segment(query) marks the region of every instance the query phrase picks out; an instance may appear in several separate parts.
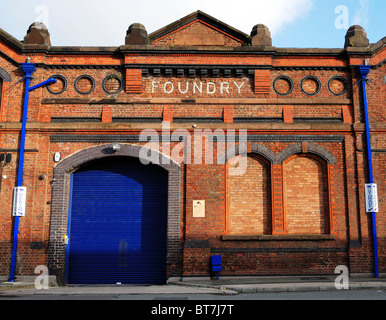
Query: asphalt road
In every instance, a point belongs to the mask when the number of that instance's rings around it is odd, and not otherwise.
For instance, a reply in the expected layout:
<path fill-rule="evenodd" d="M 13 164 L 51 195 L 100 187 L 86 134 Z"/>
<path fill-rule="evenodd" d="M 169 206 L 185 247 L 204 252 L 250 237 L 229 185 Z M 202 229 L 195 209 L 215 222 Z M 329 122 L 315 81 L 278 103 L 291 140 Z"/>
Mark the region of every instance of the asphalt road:
<path fill-rule="evenodd" d="M 212 292 L 208 293 L 186 293 L 174 294 L 172 293 L 164 294 L 157 293 L 153 294 L 149 293 L 141 294 L 111 293 L 92 294 L 88 293 L 81 294 L 59 293 L 50 293 L 45 294 L 44 291 L 38 292 L 34 290 L 20 289 L 22 290 L 10 290 L 0 292 L 0 304 L 5 301 L 16 300 L 38 300 L 42 301 L 57 300 L 131 300 L 136 301 L 140 300 L 175 301 L 232 301 L 271 300 L 386 300 L 386 290 L 350 290 L 328 291 L 306 292 L 289 292 L 267 293 L 254 293 L 230 295 L 226 295 Z"/>

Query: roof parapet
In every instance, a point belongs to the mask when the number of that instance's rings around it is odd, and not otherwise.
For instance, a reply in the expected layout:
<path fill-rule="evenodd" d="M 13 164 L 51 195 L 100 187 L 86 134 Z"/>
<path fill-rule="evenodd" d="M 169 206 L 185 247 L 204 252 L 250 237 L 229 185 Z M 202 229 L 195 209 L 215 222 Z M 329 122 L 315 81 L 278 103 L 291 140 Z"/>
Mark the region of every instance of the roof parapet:
<path fill-rule="evenodd" d="M 35 22 L 30 25 L 30 26 L 27 32 L 27 34 L 24 38 L 24 45 L 43 46 L 48 48 L 51 46 L 50 35 L 47 28 L 44 23 L 40 22 Z"/>
<path fill-rule="evenodd" d="M 125 41 L 125 45 L 148 45 L 150 44 L 150 40 L 148 34 L 144 25 L 139 23 L 135 23 L 131 25 L 130 25 L 127 31 Z"/>
<path fill-rule="evenodd" d="M 251 32 L 251 45 L 254 46 L 272 46 L 272 40 L 270 31 L 268 27 L 263 24 L 258 24 L 253 27 L 253 28 Z"/>
<path fill-rule="evenodd" d="M 365 31 L 360 25 L 352 25 L 348 30 L 345 37 L 345 43 L 344 48 L 346 49 L 350 47 L 369 47 L 369 40 Z"/>

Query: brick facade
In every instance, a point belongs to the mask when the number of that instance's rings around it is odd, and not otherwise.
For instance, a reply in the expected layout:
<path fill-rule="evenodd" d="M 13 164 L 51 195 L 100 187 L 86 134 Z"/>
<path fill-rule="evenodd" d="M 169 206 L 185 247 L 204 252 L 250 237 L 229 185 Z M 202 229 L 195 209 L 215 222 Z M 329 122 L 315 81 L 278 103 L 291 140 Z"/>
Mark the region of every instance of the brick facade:
<path fill-rule="evenodd" d="M 21 217 L 16 275 L 33 275 L 36 265 L 47 265 L 62 283 L 66 260 L 64 238 L 67 226 L 70 175 L 84 164 L 96 159 L 113 156 L 111 142 L 121 143 L 120 156 L 138 157 L 142 147 L 157 148 L 140 137 L 144 129 L 169 137 L 170 144 L 160 143 L 155 155 L 169 175 L 167 254 L 167 277 L 210 276 L 210 255 L 223 255 L 223 275 L 332 274 L 338 265 L 347 265 L 352 273 L 374 273 L 371 216 L 365 212 L 364 185 L 368 180 L 363 103 L 358 68 L 366 59 L 371 67 L 367 88 L 374 173 L 374 180 L 378 185 L 379 207 L 377 222 L 380 273 L 385 273 L 386 252 L 385 201 L 386 182 L 385 85 L 385 38 L 365 48 L 355 44 L 343 49 L 287 49 L 272 47 L 266 26 L 257 25 L 250 36 L 198 11 L 149 35 L 141 24 L 130 26 L 123 46 L 116 48 L 79 48 L 50 46 L 48 31 L 43 39 L 22 43 L 0 29 L 0 153 L 13 155 L 11 161 L 0 161 L 1 178 L 0 183 L 0 276 L 9 276 L 13 233 L 12 200 L 17 173 L 24 88 L 22 65 L 28 56 L 37 67 L 31 86 L 53 76 L 58 83 L 30 92 L 23 180 L 28 189 L 26 217 Z M 193 200 L 205 200 L 205 217 L 194 216 Z M 246 148 L 247 166 L 243 173 L 241 140 L 242 129 L 247 131 Z M 53 158 L 55 152 L 60 152 L 61 160 L 57 164 Z"/>

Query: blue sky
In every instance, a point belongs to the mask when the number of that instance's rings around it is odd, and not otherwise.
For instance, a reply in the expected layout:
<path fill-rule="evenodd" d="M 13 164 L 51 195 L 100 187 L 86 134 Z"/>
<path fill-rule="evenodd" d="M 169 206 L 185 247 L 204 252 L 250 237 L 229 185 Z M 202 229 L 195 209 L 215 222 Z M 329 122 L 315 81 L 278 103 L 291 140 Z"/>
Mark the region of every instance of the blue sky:
<path fill-rule="evenodd" d="M 17 0 L 0 0 L 0 28 L 9 33 L 19 40 L 23 39 L 30 24 L 35 21 L 41 21 L 47 24 L 51 35 L 52 46 L 118 46 L 123 44 L 127 28 L 136 21 L 144 24 L 149 34 L 195 11 L 200 10 L 248 34 L 257 23 L 265 23 L 272 33 L 273 45 L 278 47 L 321 48 L 342 48 L 347 28 L 355 23 L 364 26 L 371 44 L 386 36 L 386 29 L 384 21 L 386 14 L 386 0 L 380 0 L 220 0 L 197 0 L 191 1 L 177 0 Z"/>

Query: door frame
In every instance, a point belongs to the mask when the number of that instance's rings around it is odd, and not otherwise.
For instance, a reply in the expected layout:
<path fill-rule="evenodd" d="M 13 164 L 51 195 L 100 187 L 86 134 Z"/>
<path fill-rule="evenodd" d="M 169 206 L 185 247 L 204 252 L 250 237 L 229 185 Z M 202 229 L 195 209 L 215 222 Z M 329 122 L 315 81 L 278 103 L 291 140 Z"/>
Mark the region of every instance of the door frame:
<path fill-rule="evenodd" d="M 121 144 L 121 150 L 114 151 L 111 144 L 105 144 L 99 146 L 88 148 L 74 154 L 64 159 L 55 166 L 53 170 L 52 196 L 51 207 L 51 215 L 48 253 L 48 266 L 50 275 L 55 275 L 59 284 L 65 284 L 66 262 L 66 254 L 67 246 L 65 243 L 65 236 L 67 235 L 69 207 L 70 203 L 71 174 L 87 163 L 94 160 L 103 158 L 128 156 L 129 157 L 140 158 L 139 154 L 143 146 L 127 144 Z M 157 165 L 168 171 L 168 197 L 167 220 L 167 253 L 166 257 L 167 275 L 168 278 L 181 276 L 181 261 L 182 244 L 181 237 L 181 168 L 179 164 L 172 159 L 156 150 L 152 150 L 153 154 L 157 155 Z"/>

